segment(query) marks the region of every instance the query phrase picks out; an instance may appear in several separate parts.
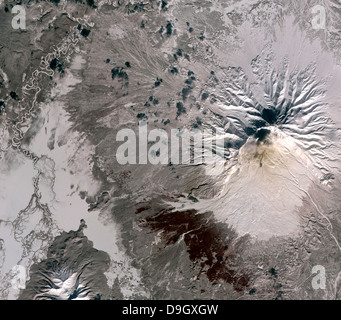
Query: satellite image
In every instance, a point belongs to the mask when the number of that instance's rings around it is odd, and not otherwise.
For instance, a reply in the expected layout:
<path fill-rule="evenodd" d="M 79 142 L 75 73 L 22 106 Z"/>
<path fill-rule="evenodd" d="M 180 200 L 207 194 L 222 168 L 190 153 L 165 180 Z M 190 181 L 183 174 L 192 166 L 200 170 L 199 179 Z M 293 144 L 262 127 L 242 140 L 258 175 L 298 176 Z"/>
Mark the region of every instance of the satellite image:
<path fill-rule="evenodd" d="M 0 0 L 0 300 L 341 300 L 341 0 Z"/>

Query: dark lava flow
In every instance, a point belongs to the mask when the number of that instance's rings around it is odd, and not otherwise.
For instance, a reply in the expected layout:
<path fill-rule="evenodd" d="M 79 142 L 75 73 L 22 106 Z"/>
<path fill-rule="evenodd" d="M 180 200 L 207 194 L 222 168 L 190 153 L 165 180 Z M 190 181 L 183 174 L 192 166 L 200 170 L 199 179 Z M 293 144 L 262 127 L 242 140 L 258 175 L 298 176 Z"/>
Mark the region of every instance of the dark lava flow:
<path fill-rule="evenodd" d="M 246 241 L 246 237 L 239 237 L 237 240 L 237 234 L 230 228 L 226 224 L 215 221 L 212 213 L 197 214 L 197 210 L 175 211 L 173 207 L 165 208 L 160 210 L 155 213 L 155 207 L 152 202 L 140 203 L 136 210 L 136 214 L 140 214 L 147 211 L 153 213 L 140 220 L 142 226 L 149 228 L 154 232 L 161 232 L 161 236 L 164 241 L 164 248 L 176 244 L 182 236 L 187 247 L 190 260 L 194 263 L 194 268 L 198 268 L 198 277 L 205 273 L 210 282 L 221 280 L 233 285 L 234 289 L 239 292 L 246 290 L 249 286 L 250 278 L 241 268 L 242 260 L 240 254 Z"/>

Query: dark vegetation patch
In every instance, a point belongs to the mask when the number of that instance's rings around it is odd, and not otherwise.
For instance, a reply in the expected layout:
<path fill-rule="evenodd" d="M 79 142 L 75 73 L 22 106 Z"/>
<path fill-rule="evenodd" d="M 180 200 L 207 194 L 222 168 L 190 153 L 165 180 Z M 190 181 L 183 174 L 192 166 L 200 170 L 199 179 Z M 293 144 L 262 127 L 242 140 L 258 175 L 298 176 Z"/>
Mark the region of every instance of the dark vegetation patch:
<path fill-rule="evenodd" d="M 161 1 L 161 8 L 163 11 L 167 11 L 168 9 L 167 7 L 168 3 L 166 1 L 162 0 Z"/>
<path fill-rule="evenodd" d="M 82 36 L 86 38 L 87 37 L 88 37 L 91 31 L 87 29 L 82 29 L 81 34 Z"/>
<path fill-rule="evenodd" d="M 204 101 L 209 97 L 209 94 L 205 92 L 204 92 L 201 97 L 201 100 Z"/>
<path fill-rule="evenodd" d="M 173 74 L 178 74 L 179 72 L 177 68 L 175 67 L 172 68 L 172 70 L 171 68 L 169 72 Z"/>
<path fill-rule="evenodd" d="M 145 119 L 146 121 L 148 118 L 148 116 L 144 113 L 138 113 L 137 115 L 137 119 L 141 120 Z"/>
<path fill-rule="evenodd" d="M 183 88 L 181 93 L 182 95 L 183 102 L 184 100 L 185 102 L 187 98 L 192 91 L 192 88 L 188 86 L 188 87 Z"/>
<path fill-rule="evenodd" d="M 197 128 L 201 126 L 202 125 L 202 121 L 200 117 L 196 117 L 196 122 L 194 122 L 192 126 L 194 127 L 192 128 Z"/>
<path fill-rule="evenodd" d="M 10 93 L 10 97 L 15 100 L 17 100 L 15 101 L 19 100 L 19 97 L 16 92 L 12 91 Z"/>
<path fill-rule="evenodd" d="M 53 70 L 57 70 L 61 73 L 64 73 L 65 67 L 63 61 L 61 64 L 57 58 L 53 58 L 55 59 L 51 60 L 50 64 L 50 68 Z"/>
<path fill-rule="evenodd" d="M 166 26 L 166 34 L 168 37 L 172 35 L 173 28 L 172 23 L 168 21 L 167 25 Z"/>
<path fill-rule="evenodd" d="M 129 79 L 128 74 L 124 71 L 123 67 L 116 67 L 111 70 L 112 75 L 112 79 L 119 78 L 117 79 L 128 81 Z"/>
<path fill-rule="evenodd" d="M 199 40 L 203 41 L 205 38 L 204 34 L 205 33 L 201 32 L 199 38 Z"/>
<path fill-rule="evenodd" d="M 0 115 L 5 109 L 5 105 L 4 101 L 0 100 Z"/>
<path fill-rule="evenodd" d="M 163 81 L 163 79 L 159 78 L 161 79 L 157 78 L 154 84 L 155 87 L 159 87 Z"/>
<path fill-rule="evenodd" d="M 177 113 L 176 118 L 177 118 L 182 114 L 186 114 L 186 109 L 182 102 L 177 102 L 176 106 L 177 110 Z"/>

